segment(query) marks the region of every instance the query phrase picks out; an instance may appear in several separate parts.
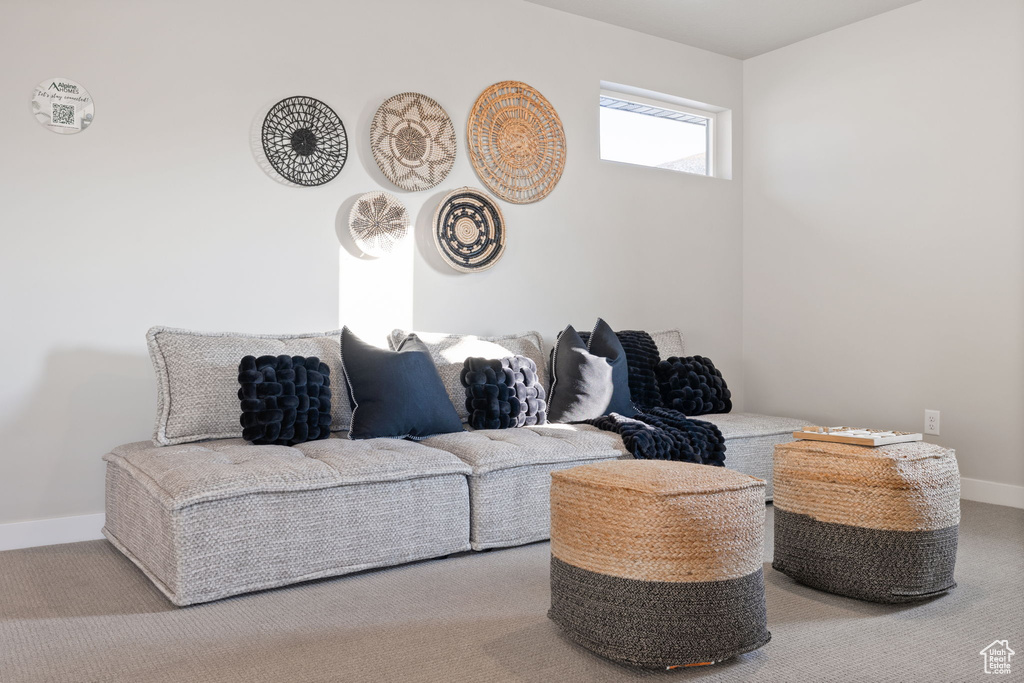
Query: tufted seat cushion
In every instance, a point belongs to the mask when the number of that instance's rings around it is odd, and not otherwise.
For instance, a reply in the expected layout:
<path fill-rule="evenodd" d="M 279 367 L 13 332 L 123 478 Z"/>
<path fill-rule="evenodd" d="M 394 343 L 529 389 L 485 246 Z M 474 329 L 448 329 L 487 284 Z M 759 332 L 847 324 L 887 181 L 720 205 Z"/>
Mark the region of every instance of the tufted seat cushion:
<path fill-rule="evenodd" d="M 301 581 L 469 550 L 469 507 L 467 481 L 471 468 L 452 454 L 407 441 L 388 439 L 361 441 L 333 438 L 293 446 L 251 445 L 238 438 L 160 447 L 144 441 L 119 447 L 104 457 L 107 463 L 106 524 L 103 531 L 109 540 L 134 561 L 175 604 L 185 605 Z"/>
<path fill-rule="evenodd" d="M 452 453 L 470 466 L 474 475 L 529 465 L 550 464 L 586 460 L 616 458 L 627 452 L 617 434 L 600 430 L 590 425 L 547 424 L 515 429 L 471 431 L 463 434 L 440 435 L 426 439 L 420 444 Z"/>
<path fill-rule="evenodd" d="M 551 424 L 547 425 L 501 430 L 481 430 L 458 434 L 439 435 L 422 441 L 421 445 L 453 453 L 473 469 L 469 477 L 470 504 L 472 511 L 470 541 L 474 550 L 517 545 L 547 539 L 550 527 L 550 472 L 592 462 L 631 457 L 617 434 L 586 425 Z"/>
<path fill-rule="evenodd" d="M 451 454 L 425 447 L 415 442 L 393 439 L 359 441 L 337 438 L 299 444 L 295 446 L 253 445 L 239 438 L 218 440 L 164 447 L 155 446 L 150 442 L 137 442 L 116 448 L 103 459 L 132 470 L 137 480 L 167 509 L 177 509 L 202 502 L 249 494 L 322 489 L 327 487 L 397 481 L 454 473 L 469 474 L 470 467 Z"/>

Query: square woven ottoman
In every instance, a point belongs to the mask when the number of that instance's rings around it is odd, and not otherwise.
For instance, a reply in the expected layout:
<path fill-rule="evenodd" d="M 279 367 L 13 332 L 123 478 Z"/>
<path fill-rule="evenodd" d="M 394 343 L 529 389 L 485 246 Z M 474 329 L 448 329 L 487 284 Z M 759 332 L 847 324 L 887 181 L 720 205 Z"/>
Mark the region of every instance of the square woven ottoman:
<path fill-rule="evenodd" d="M 715 663 L 756 649 L 768 642 L 763 574 L 764 481 L 724 468 L 686 463 L 620 459 L 551 472 L 551 618 L 573 640 L 593 652 L 620 663 L 647 668 L 671 668 Z"/>
<path fill-rule="evenodd" d="M 801 583 L 828 592 L 874 602 L 899 603 L 920 600 L 944 594 L 956 586 L 953 577 L 958 537 L 960 485 L 955 451 L 921 441 L 875 447 L 811 441 L 798 441 L 775 446 L 774 549 L 773 567 Z"/>

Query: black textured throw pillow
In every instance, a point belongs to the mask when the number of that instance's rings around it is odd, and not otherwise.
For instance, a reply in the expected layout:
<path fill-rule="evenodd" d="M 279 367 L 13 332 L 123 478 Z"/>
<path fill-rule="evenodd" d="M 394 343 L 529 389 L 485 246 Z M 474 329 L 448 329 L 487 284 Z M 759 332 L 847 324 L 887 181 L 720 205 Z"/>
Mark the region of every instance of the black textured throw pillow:
<path fill-rule="evenodd" d="M 500 360 L 471 357 L 465 360 L 461 376 L 462 383 L 466 389 L 466 409 L 469 414 L 468 425 L 475 429 L 504 429 L 514 426 L 512 414 L 518 416 L 520 405 L 519 400 L 514 393 L 514 388 L 507 383 Z"/>
<path fill-rule="evenodd" d="M 255 444 L 291 445 L 303 442 L 328 438 L 331 421 L 330 367 L 315 357 L 289 356 L 285 355 L 256 357 L 249 355 L 240 360 L 238 379 L 240 386 L 238 393 L 242 411 L 240 419 L 243 438 Z"/>
<path fill-rule="evenodd" d="M 732 410 L 731 394 L 720 372 L 709 358 L 699 356 L 671 357 L 658 363 L 657 373 L 664 406 L 678 411 L 688 416 L 700 415 L 712 413 L 728 413 Z"/>
<path fill-rule="evenodd" d="M 462 423 L 449 397 L 427 347 L 416 335 L 410 333 L 396 351 L 383 350 L 362 341 L 346 327 L 341 336 L 341 359 L 353 412 L 349 439 L 364 439 L 382 437 L 422 439 L 435 434 L 463 431 Z"/>
<path fill-rule="evenodd" d="M 630 395 L 634 405 L 641 411 L 663 405 L 656 373 L 656 369 L 660 359 L 658 349 L 650 334 L 644 331 L 628 330 L 616 332 L 629 362 L 629 377 Z"/>
<path fill-rule="evenodd" d="M 466 359 L 460 378 L 466 390 L 466 408 L 469 415 L 468 424 L 475 429 L 501 429 L 543 424 L 546 420 L 546 409 L 545 392 L 538 377 L 535 361 L 527 357 L 517 355 L 498 359 L 471 357 Z"/>

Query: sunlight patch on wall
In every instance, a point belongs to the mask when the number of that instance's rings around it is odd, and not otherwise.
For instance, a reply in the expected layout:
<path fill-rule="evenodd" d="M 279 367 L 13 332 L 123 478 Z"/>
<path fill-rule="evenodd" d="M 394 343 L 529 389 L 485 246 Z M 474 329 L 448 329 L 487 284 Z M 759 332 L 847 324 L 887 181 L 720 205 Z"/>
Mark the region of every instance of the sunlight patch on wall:
<path fill-rule="evenodd" d="M 354 255 L 345 245 L 339 247 L 339 326 L 347 326 L 365 341 L 383 348 L 387 348 L 387 336 L 394 328 L 411 329 L 413 313 L 413 271 L 414 239 L 410 236 L 401 242 L 390 255 L 380 258 L 361 257 Z"/>

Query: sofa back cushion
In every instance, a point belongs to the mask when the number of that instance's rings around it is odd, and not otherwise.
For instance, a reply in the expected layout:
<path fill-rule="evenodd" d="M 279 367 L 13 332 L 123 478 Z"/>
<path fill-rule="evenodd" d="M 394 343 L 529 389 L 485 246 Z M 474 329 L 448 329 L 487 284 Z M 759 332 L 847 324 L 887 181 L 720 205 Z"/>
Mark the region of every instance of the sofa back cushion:
<path fill-rule="evenodd" d="M 414 332 L 427 348 L 438 370 L 447 393 L 461 420 L 467 423 L 469 416 L 466 406 L 466 394 L 460 376 L 467 358 L 474 357 L 497 359 L 515 355 L 525 356 L 534 361 L 539 369 L 547 367 L 542 350 L 543 340 L 539 333 L 531 331 L 518 334 L 499 336 L 483 336 L 420 332 Z M 388 337 L 391 350 L 396 350 L 411 332 L 395 328 Z"/>
<path fill-rule="evenodd" d="M 672 356 L 681 357 L 685 356 L 685 347 L 681 332 L 677 329 L 673 329 L 649 333 L 657 346 L 660 358 L 664 360 Z"/>
<path fill-rule="evenodd" d="M 332 380 L 343 383 L 340 349 L 340 330 L 322 333 L 291 335 L 255 335 L 235 333 L 211 333 L 154 326 L 147 332 L 147 343 L 156 374 L 158 395 L 157 417 L 152 441 L 158 445 L 171 445 L 209 439 L 241 437 L 238 370 L 244 356 L 315 356 L 328 365 Z M 338 392 L 332 404 L 331 431 L 347 430 L 350 424 L 351 410 L 345 392 Z"/>

